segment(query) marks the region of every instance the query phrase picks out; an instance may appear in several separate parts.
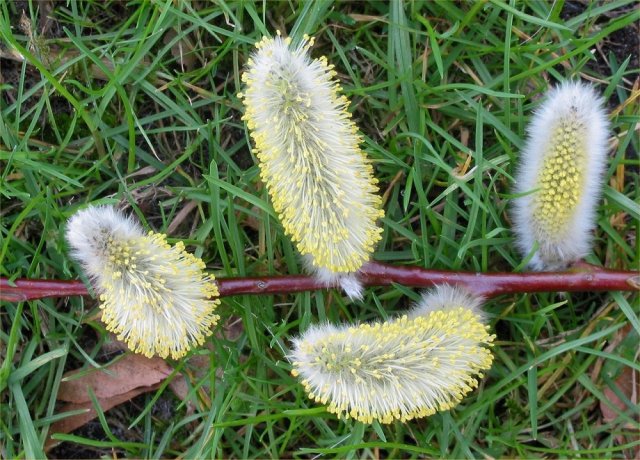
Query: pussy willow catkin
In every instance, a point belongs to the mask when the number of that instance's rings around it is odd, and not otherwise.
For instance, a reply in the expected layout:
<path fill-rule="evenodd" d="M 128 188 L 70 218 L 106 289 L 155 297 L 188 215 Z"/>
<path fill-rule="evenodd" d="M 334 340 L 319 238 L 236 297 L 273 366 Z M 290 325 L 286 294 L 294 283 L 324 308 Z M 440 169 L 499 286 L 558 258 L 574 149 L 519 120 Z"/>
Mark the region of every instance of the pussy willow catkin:
<path fill-rule="evenodd" d="M 350 417 L 366 423 L 376 420 L 382 423 L 389 423 L 395 420 L 405 421 L 455 407 L 466 394 L 476 388 L 483 371 L 490 368 L 493 358 L 490 349 L 495 336 L 488 333 L 477 312 L 477 301 L 472 299 L 471 310 L 466 304 L 468 298 L 456 294 L 450 295 L 445 292 L 453 288 L 442 286 L 435 298 L 457 298 L 458 304 L 447 305 L 445 310 L 432 310 L 422 302 L 412 313 L 390 321 L 352 326 L 336 326 L 328 324 L 312 327 L 294 342 L 294 348 L 289 358 L 293 364 L 292 375 L 299 377 L 310 398 L 322 404 L 328 404 L 328 411 L 346 418 Z"/>
<path fill-rule="evenodd" d="M 299 45 L 292 45 L 290 40 L 279 37 L 265 38 L 256 44 L 257 50 L 249 60 L 243 77 L 246 87 L 241 97 L 246 108 L 245 119 L 255 144 L 262 178 L 266 184 L 276 210 L 287 234 L 291 236 L 301 254 L 306 255 L 311 265 L 325 275 L 354 272 L 367 261 L 380 237 L 381 229 L 377 227 L 376 220 L 383 216 L 372 167 L 359 146 L 361 139 L 347 109 L 348 100 L 339 94 L 340 86 L 334 78 L 336 73 L 325 58 L 311 59 L 308 52 L 314 41 L 305 37 Z"/>
<path fill-rule="evenodd" d="M 153 232 L 145 233 L 137 223 L 113 207 L 88 207 L 74 214 L 68 222 L 66 236 L 72 250 L 71 255 L 80 262 L 100 295 L 103 322 L 108 330 L 113 332 L 135 352 L 149 357 L 154 356 L 180 358 L 196 345 L 202 344 L 219 318 L 214 312 L 218 304 L 218 290 L 213 277 L 202 272 L 206 265 L 200 259 L 185 251 L 183 242 L 179 242 L 173 246 L 168 245 L 165 235 Z"/>
<path fill-rule="evenodd" d="M 597 202 L 601 189 L 607 153 L 608 123 L 603 107 L 603 102 L 591 86 L 576 82 L 567 82 L 549 91 L 544 102 L 535 113 L 528 128 L 528 138 L 522 152 L 516 179 L 516 191 L 525 195 L 515 200 L 513 219 L 514 228 L 521 251 L 526 256 L 537 246 L 530 263 L 536 269 L 561 269 L 587 255 L 589 251 L 595 224 Z"/>

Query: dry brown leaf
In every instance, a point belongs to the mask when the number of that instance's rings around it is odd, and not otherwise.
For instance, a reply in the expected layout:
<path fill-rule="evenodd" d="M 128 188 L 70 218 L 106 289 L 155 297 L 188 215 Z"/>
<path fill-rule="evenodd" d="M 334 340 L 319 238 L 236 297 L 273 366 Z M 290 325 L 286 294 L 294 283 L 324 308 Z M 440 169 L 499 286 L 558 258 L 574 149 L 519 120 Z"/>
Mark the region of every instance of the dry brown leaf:
<path fill-rule="evenodd" d="M 46 36 L 52 24 L 55 20 L 51 14 L 54 9 L 54 2 L 51 0 L 36 0 L 39 7 L 38 27 L 42 36 Z"/>
<path fill-rule="evenodd" d="M 163 381 L 174 370 L 161 358 L 148 358 L 135 354 L 127 354 L 121 359 L 112 364 L 105 370 L 95 370 L 76 378 L 70 378 L 83 371 L 78 370 L 67 373 L 61 384 L 57 399 L 77 404 L 91 401 L 87 388 L 91 387 L 99 400 L 125 394 L 139 387 L 147 387 Z"/>
<path fill-rule="evenodd" d="M 61 383 L 57 399 L 68 403 L 59 409 L 59 413 L 85 409 L 84 413 L 65 418 L 54 423 L 49 430 L 49 437 L 45 445 L 46 450 L 50 449 L 59 443 L 50 437 L 56 433 L 68 433 L 82 426 L 97 416 L 96 411 L 89 395 L 89 388 L 91 388 L 103 412 L 104 412 L 141 394 L 156 390 L 168 376 L 172 373 L 173 369 L 161 358 L 148 358 L 135 354 L 127 354 L 104 369 L 98 369 L 88 372 L 84 370 L 77 370 L 67 373 Z"/>
<path fill-rule="evenodd" d="M 185 378 L 181 375 L 179 375 L 169 383 L 169 387 L 174 393 L 181 401 L 185 401 L 187 399 L 189 392 L 189 387 Z M 190 401 L 186 401 L 189 407 L 187 408 L 192 409 L 193 405 Z"/>
<path fill-rule="evenodd" d="M 640 422 L 640 413 L 638 410 L 640 399 L 640 373 L 630 367 L 625 366 L 619 376 L 614 383 L 619 393 L 624 395 L 636 410 L 631 413 L 628 404 L 620 398 L 618 396 L 615 391 L 608 386 L 602 391 L 610 404 L 600 401 L 600 408 L 604 422 L 609 423 L 613 422 L 618 418 L 618 414 L 611 406 L 617 408 L 619 412 L 629 413 L 636 423 L 626 422 L 623 428 L 631 434 L 622 434 L 616 435 L 616 441 L 621 445 L 637 440 L 640 436 L 637 423 Z M 640 446 L 636 446 L 623 454 L 625 458 L 640 458 Z"/>
<path fill-rule="evenodd" d="M 192 401 L 186 401 L 188 396 L 189 390 L 184 374 L 176 374 L 170 381 L 168 386 L 181 401 L 185 401 L 187 402 L 187 411 L 189 415 L 195 410 L 195 406 Z M 109 335 L 111 340 L 106 342 L 103 346 L 102 350 L 105 351 L 111 350 L 112 352 L 127 351 L 128 347 L 124 342 L 117 340 L 115 334 L 110 333 Z M 198 355 L 194 355 L 186 359 L 188 363 L 191 364 L 195 362 L 199 363 L 197 367 L 209 367 L 209 361 L 208 357 Z"/>
<path fill-rule="evenodd" d="M 68 372 L 61 383 L 57 399 L 68 403 L 59 409 L 58 413 L 80 410 L 85 410 L 85 412 L 55 422 L 50 429 L 50 436 L 45 445 L 47 451 L 59 443 L 50 437 L 56 433 L 70 433 L 98 416 L 89 395 L 89 388 L 91 388 L 101 408 L 104 412 L 141 394 L 158 389 L 166 378 L 174 371 L 161 357 L 150 358 L 130 353 L 103 369 L 89 370 L 77 370 Z M 178 398 L 187 402 L 187 412 L 192 413 L 195 409 L 194 403 L 189 400 L 189 386 L 183 374 L 177 374 L 168 385 Z M 189 358 L 189 365 L 197 372 L 186 371 L 190 379 L 203 375 L 209 369 L 210 363 L 209 357 L 202 355 L 194 355 Z M 224 328 L 227 339 L 234 340 L 243 332 L 242 324 L 239 318 L 230 318 L 226 323 Z M 126 345 L 114 339 L 110 344 L 112 351 L 126 350 Z M 207 391 L 202 387 L 200 397 L 208 399 Z"/>
<path fill-rule="evenodd" d="M 61 413 L 84 409 L 86 412 L 59 420 L 50 427 L 49 436 L 45 444 L 45 452 L 56 446 L 60 441 L 54 440 L 51 436 L 58 433 L 67 434 L 81 427 L 96 417 L 97 413 L 91 401 L 79 403 L 80 404 L 70 403 L 65 405 L 60 408 L 58 412 Z M 160 387 L 161 383 L 156 383 L 155 385 L 140 387 L 122 394 L 118 394 L 111 397 L 103 398 L 99 398 L 98 401 L 103 412 L 104 412 L 137 396 L 144 393 L 156 390 Z"/>
<path fill-rule="evenodd" d="M 169 235 L 173 235 L 177 229 L 187 218 L 192 211 L 197 208 L 198 204 L 197 200 L 191 200 L 185 204 L 182 208 L 175 216 L 167 228 L 166 233 Z M 193 218 L 189 220 L 193 221 Z M 197 219 L 197 216 L 194 217 Z"/>
<path fill-rule="evenodd" d="M 180 66 L 182 72 L 188 72 L 194 69 L 197 62 L 195 55 L 193 54 L 194 46 L 189 39 L 187 35 L 182 35 L 184 36 L 171 47 L 171 53 L 172 55 Z M 177 31 L 173 29 L 168 29 L 164 37 L 163 43 L 168 44 L 176 38 L 178 34 Z"/>
<path fill-rule="evenodd" d="M 364 14 L 358 14 L 352 13 L 354 14 L 349 14 L 349 17 L 355 21 L 360 22 L 379 22 L 388 23 L 388 19 L 382 16 L 376 16 Z"/>
<path fill-rule="evenodd" d="M 640 374 L 629 367 L 624 367 L 620 375 L 615 381 L 615 385 L 619 391 L 637 408 L 639 403 L 640 383 Z M 609 406 L 612 405 L 619 409 L 620 412 L 627 412 L 629 408 L 626 403 L 617 396 L 613 389 L 607 387 L 602 391 L 609 401 L 610 405 L 603 402 L 600 403 L 600 408 L 605 422 L 609 423 L 615 420 L 618 416 L 617 412 Z M 637 410 L 635 416 L 640 420 Z M 633 426 L 626 426 L 630 429 L 633 429 Z"/>
<path fill-rule="evenodd" d="M 617 331 L 613 338 L 609 340 L 607 345 L 604 350 L 605 352 L 609 353 L 616 349 L 624 339 L 631 330 L 631 324 L 626 324 L 624 327 Z M 596 360 L 596 362 L 592 365 L 590 374 L 591 376 L 591 380 L 595 382 L 598 378 L 603 365 L 605 360 L 605 359 L 601 357 Z M 608 308 L 604 313 L 606 314 L 609 310 Z M 615 306 L 615 304 L 610 304 L 611 307 Z"/>
<path fill-rule="evenodd" d="M 187 400 L 189 392 L 189 387 L 186 380 L 185 375 L 179 373 L 172 378 L 168 386 L 181 401 L 186 401 L 188 414 L 194 413 L 195 407 L 192 401 Z M 197 376 L 202 376 L 210 366 L 209 357 L 202 355 L 195 354 L 185 359 L 185 370 L 187 375 L 191 375 L 188 369 L 194 368 L 200 371 Z M 110 339 L 103 347 L 103 351 L 111 350 L 112 352 L 127 351 L 128 347 L 124 342 L 117 340 L 115 334 L 109 333 Z"/>

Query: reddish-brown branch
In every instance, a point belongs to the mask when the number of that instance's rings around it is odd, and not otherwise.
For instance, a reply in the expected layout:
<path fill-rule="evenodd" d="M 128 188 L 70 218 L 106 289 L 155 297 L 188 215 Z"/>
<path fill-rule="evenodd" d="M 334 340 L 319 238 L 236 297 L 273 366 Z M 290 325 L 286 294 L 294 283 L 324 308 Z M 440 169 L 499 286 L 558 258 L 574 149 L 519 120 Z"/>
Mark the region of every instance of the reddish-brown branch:
<path fill-rule="evenodd" d="M 427 287 L 438 284 L 460 285 L 473 293 L 487 298 L 510 293 L 572 291 L 640 291 L 640 274 L 636 272 L 608 270 L 585 264 L 576 265 L 572 270 L 563 272 L 505 273 L 477 273 L 429 270 L 411 266 L 394 266 L 371 261 L 360 270 L 359 277 L 366 286 L 386 286 L 396 283 L 413 287 Z M 217 280 L 221 297 L 248 294 L 283 294 L 322 289 L 329 287 L 308 276 L 296 275 L 262 277 L 222 278 Z M 87 287 L 80 281 L 19 279 L 14 281 L 15 286 L 10 284 L 6 278 L 0 278 L 0 300 L 14 301 L 31 300 L 48 297 L 56 297 L 88 295 Z"/>
<path fill-rule="evenodd" d="M 0 300 L 12 301 L 13 302 L 51 297 L 59 297 L 88 295 L 87 289 L 81 281 L 67 280 L 22 279 L 18 279 L 13 282 L 16 286 L 12 286 L 6 278 L 0 278 Z"/>

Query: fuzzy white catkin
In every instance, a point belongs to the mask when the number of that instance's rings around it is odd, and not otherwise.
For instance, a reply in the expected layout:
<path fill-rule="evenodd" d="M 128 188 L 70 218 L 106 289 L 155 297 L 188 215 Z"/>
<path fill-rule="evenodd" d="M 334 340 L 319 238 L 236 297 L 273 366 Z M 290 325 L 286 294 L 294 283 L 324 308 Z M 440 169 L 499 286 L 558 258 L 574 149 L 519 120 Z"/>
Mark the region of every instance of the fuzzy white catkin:
<path fill-rule="evenodd" d="M 483 371 L 490 368 L 493 358 L 490 348 L 494 339 L 479 316 L 479 300 L 448 286 L 444 286 L 424 295 L 420 305 L 408 315 L 388 321 L 355 326 L 326 324 L 312 327 L 293 342 L 293 349 L 289 357 L 293 365 L 292 375 L 299 377 L 310 398 L 322 404 L 327 404 L 329 412 L 345 418 L 352 418 L 367 423 L 374 422 L 389 423 L 395 420 L 405 421 L 455 407 L 465 395 L 477 387 Z M 440 301 L 454 301 L 441 306 Z"/>
<path fill-rule="evenodd" d="M 607 145 L 609 124 L 603 106 L 603 101 L 591 86 L 577 82 L 566 82 L 549 91 L 543 103 L 534 114 L 528 128 L 528 138 L 522 152 L 516 178 L 516 192 L 524 195 L 515 199 L 513 211 L 513 226 L 519 248 L 525 257 L 538 247 L 529 264 L 536 270 L 555 270 L 562 269 L 584 257 L 589 253 L 596 220 L 596 209 L 601 190 L 607 155 Z"/>
<path fill-rule="evenodd" d="M 470 293 L 461 287 L 449 285 L 439 285 L 421 294 L 420 301 L 415 304 L 413 309 L 408 312 L 408 318 L 414 318 L 420 316 L 425 316 L 434 311 L 463 307 L 472 312 L 483 321 L 485 317 L 482 307 L 484 298 Z"/>
<path fill-rule="evenodd" d="M 348 99 L 338 95 L 340 88 L 334 77 L 335 73 L 325 58 L 311 59 L 308 52 L 314 41 L 306 37 L 295 47 L 288 38 L 263 38 L 257 45 L 257 49 L 249 60 L 242 78 L 246 86 L 241 97 L 246 108 L 244 118 L 255 143 L 261 174 L 286 233 L 290 236 L 303 256 L 307 267 L 327 284 L 339 283 L 351 297 L 360 297 L 363 288 L 353 274 L 369 259 L 375 245 L 381 237 L 376 222 L 383 214 L 372 166 L 359 146 L 361 139 L 347 109 Z"/>
<path fill-rule="evenodd" d="M 103 322 L 108 330 L 113 332 L 135 352 L 150 357 L 156 354 L 163 358 L 170 356 L 175 359 L 182 357 L 193 347 L 203 343 L 205 337 L 211 334 L 211 327 L 216 324 L 219 318 L 214 312 L 219 303 L 217 286 L 213 277 L 202 272 L 206 265 L 200 259 L 185 251 L 183 242 L 179 242 L 173 246 L 168 245 L 165 235 L 152 232 L 145 233 L 139 225 L 121 212 L 109 206 L 93 206 L 77 212 L 70 219 L 67 225 L 66 238 L 72 250 L 70 255 L 80 262 L 100 296 Z"/>

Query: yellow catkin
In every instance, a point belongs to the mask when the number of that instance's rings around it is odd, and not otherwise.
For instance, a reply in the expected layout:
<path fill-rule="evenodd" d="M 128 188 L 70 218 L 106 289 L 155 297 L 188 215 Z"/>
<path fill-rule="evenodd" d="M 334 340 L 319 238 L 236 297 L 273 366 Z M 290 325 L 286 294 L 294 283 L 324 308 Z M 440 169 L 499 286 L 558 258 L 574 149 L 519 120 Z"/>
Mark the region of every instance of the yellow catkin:
<path fill-rule="evenodd" d="M 562 235 L 573 215 L 576 211 L 584 181 L 585 145 L 584 147 L 586 127 L 580 121 L 566 122 L 560 123 L 550 141 L 539 177 L 540 189 L 534 199 L 534 218 L 538 219 L 541 226 L 548 229 L 548 235 Z"/>
<path fill-rule="evenodd" d="M 340 86 L 334 78 L 336 73 L 325 58 L 311 59 L 307 53 L 314 40 L 307 37 L 297 47 L 279 36 L 275 38 L 264 38 L 256 45 L 257 51 L 252 55 L 242 79 L 246 86 L 241 96 L 246 109 L 244 117 L 255 145 L 262 178 L 265 183 L 285 231 L 293 240 L 301 254 L 309 256 L 313 266 L 335 272 L 354 272 L 369 258 L 381 236 L 381 229 L 376 226 L 376 220 L 383 216 L 372 167 L 359 146 L 361 139 L 347 109 L 348 100 L 339 94 Z"/>
<path fill-rule="evenodd" d="M 193 347 L 202 344 L 220 317 L 214 313 L 219 301 L 218 289 L 213 276 L 204 272 L 205 265 L 202 260 L 187 252 L 183 243 L 179 242 L 172 246 L 168 243 L 165 235 L 153 232 L 145 234 L 139 226 L 120 212 L 110 207 L 90 207 L 75 214 L 70 220 L 67 227 L 67 238 L 73 250 L 72 254 L 82 265 L 92 279 L 101 301 L 102 319 L 108 330 L 116 334 L 118 339 L 124 341 L 132 351 L 151 357 L 155 355 L 177 359 L 183 356 Z"/>
<path fill-rule="evenodd" d="M 312 328 L 295 342 L 295 348 L 290 358 L 293 363 L 292 375 L 299 377 L 309 397 L 319 403 L 328 405 L 328 411 L 342 418 L 352 418 L 365 423 L 403 421 L 426 416 L 455 407 L 465 395 L 477 387 L 483 371 L 490 368 L 493 356 L 489 348 L 494 339 L 475 312 L 463 307 L 454 307 L 447 310 L 432 311 L 412 317 L 404 316 L 388 322 L 367 324 L 351 327 L 319 326 Z"/>

